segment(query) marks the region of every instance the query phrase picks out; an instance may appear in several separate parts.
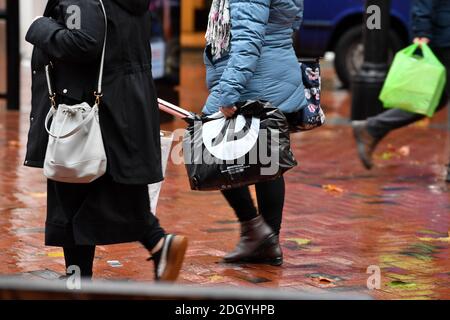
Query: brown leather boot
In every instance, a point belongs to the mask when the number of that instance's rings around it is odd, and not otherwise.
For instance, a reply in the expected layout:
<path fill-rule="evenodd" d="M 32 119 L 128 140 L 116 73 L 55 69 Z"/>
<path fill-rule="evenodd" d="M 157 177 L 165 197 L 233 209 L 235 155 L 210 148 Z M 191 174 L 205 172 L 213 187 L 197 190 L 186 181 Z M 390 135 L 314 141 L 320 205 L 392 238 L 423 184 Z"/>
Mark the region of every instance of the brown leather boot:
<path fill-rule="evenodd" d="M 281 265 L 283 261 L 281 247 L 280 248 L 278 237 L 266 223 L 262 217 L 260 216 L 246 222 L 241 223 L 241 236 L 240 241 L 234 251 L 228 254 L 224 258 L 224 262 L 229 263 L 255 263 L 275 265 L 277 266 Z"/>
<path fill-rule="evenodd" d="M 371 135 L 367 128 L 367 121 L 353 121 L 352 124 L 354 136 L 356 140 L 358 152 L 359 157 L 363 164 L 366 169 L 370 170 L 373 166 L 373 158 L 372 160 L 373 153 L 376 147 L 381 140 L 381 139 L 375 137 Z"/>

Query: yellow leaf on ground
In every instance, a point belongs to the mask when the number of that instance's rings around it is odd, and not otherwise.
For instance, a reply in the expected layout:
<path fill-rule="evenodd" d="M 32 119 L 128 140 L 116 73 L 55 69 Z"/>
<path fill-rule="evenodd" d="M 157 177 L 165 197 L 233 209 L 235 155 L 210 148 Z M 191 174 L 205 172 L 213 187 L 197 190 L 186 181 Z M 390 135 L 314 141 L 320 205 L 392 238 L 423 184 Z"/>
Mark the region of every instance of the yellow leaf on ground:
<path fill-rule="evenodd" d="M 53 258 L 57 258 L 64 257 L 64 253 L 62 252 L 51 252 L 47 254 L 48 257 Z"/>
<path fill-rule="evenodd" d="M 443 238 L 445 237 L 437 238 L 428 238 L 430 237 L 419 238 L 419 240 L 426 242 L 449 242 L 450 244 L 450 231 L 449 233 L 449 237 Z"/>
<path fill-rule="evenodd" d="M 302 245 L 306 245 L 311 244 L 311 240 L 307 239 L 299 238 L 289 238 L 285 240 L 290 241 L 291 241 L 296 243 L 301 246 Z"/>
<path fill-rule="evenodd" d="M 328 192 L 343 193 L 344 191 L 345 190 L 335 185 L 329 184 L 327 185 L 323 185 L 322 188 L 326 191 Z"/>
<path fill-rule="evenodd" d="M 428 128 L 431 122 L 429 118 L 424 118 L 423 120 L 416 122 L 413 126 L 417 127 L 418 128 Z"/>
<path fill-rule="evenodd" d="M 214 276 L 210 276 L 209 279 L 212 282 L 217 282 L 223 280 L 223 277 L 219 275 L 212 275 Z"/>
<path fill-rule="evenodd" d="M 47 193 L 45 192 L 30 192 L 26 194 L 34 198 L 43 198 L 47 197 Z"/>

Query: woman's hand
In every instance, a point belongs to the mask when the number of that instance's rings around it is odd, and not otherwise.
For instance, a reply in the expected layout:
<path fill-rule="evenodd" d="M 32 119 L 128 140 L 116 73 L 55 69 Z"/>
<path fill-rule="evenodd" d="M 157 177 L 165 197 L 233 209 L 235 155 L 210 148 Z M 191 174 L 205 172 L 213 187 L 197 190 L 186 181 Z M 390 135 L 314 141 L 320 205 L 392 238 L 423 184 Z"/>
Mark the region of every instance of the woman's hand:
<path fill-rule="evenodd" d="M 234 115 L 237 110 L 237 108 L 233 106 L 228 106 L 230 107 L 221 107 L 220 110 L 225 116 L 226 118 L 230 118 L 234 116 Z"/>
<path fill-rule="evenodd" d="M 425 37 L 418 37 L 414 38 L 413 42 L 415 43 L 413 44 L 418 44 L 420 46 L 423 44 L 428 44 L 430 43 L 430 39 Z"/>

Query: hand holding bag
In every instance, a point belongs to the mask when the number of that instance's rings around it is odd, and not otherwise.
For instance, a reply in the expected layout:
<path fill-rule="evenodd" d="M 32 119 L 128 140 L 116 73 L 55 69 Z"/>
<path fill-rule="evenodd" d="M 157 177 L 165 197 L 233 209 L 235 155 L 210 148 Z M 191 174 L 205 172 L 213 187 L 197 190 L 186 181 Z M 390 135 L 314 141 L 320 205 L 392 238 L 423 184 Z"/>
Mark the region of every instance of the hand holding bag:
<path fill-rule="evenodd" d="M 230 189 L 275 179 L 296 166 L 297 162 L 291 149 L 288 123 L 282 112 L 267 102 L 257 101 L 248 101 L 244 103 L 237 104 L 238 112 L 233 118 L 227 119 L 221 112 L 208 116 L 192 115 L 184 119 L 189 123 L 183 141 L 183 150 L 186 167 L 192 189 L 204 191 Z"/>
<path fill-rule="evenodd" d="M 76 105 L 70 106 L 62 104 L 57 107 L 55 99 L 56 95 L 53 90 L 50 75 L 50 66 L 46 66 L 47 81 L 51 103 L 51 108 L 45 120 L 45 126 L 49 136 L 44 165 L 44 175 L 49 179 L 60 182 L 71 183 L 89 183 L 97 179 L 106 173 L 107 161 L 99 120 L 99 106 L 102 95 L 102 82 L 106 47 L 107 31 L 108 26 L 106 12 L 102 0 L 99 0 L 101 5 L 105 20 L 105 35 L 101 59 L 97 91 L 94 94 L 96 98 L 93 108 L 86 102 Z M 49 127 L 50 120 L 52 120 L 51 126 Z"/>

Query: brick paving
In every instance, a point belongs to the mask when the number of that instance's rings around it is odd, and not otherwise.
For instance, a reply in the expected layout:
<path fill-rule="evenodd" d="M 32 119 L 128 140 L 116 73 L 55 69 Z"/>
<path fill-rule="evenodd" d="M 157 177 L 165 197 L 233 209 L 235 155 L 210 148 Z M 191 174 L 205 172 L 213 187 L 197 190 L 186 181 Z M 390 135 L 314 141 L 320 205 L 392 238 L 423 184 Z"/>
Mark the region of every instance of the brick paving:
<path fill-rule="evenodd" d="M 449 152 L 445 110 L 430 122 L 426 121 L 391 134 L 377 150 L 376 168 L 369 172 L 364 170 L 356 157 L 355 147 L 348 121 L 350 98 L 346 91 L 338 90 L 333 71 L 326 67 L 324 74 L 324 104 L 331 124 L 321 129 L 293 136 L 292 144 L 300 166 L 286 175 L 287 195 L 282 234 L 282 245 L 285 256 L 284 267 L 223 265 L 220 261 L 221 257 L 234 246 L 238 236 L 238 226 L 232 212 L 218 192 L 203 193 L 190 191 L 183 167 L 170 162 L 158 209 L 158 215 L 168 231 L 187 235 L 191 241 L 188 254 L 179 282 L 183 284 L 219 285 L 291 288 L 316 292 L 354 291 L 368 294 L 377 299 L 450 299 L 450 227 L 450 188 L 444 181 L 444 168 Z M 28 126 L 29 94 L 29 69 L 24 66 L 23 112 L 7 112 L 0 106 L 0 274 L 29 277 L 52 278 L 64 272 L 62 250 L 43 246 L 45 210 L 45 181 L 39 171 L 22 167 Z M 133 244 L 98 247 L 95 266 L 95 278 L 152 281 L 152 265 L 145 261 L 147 254 L 139 245 Z M 183 57 L 181 104 L 198 110 L 205 98 L 204 73 L 198 52 L 186 52 Z M 381 289 L 369 291 L 365 283 L 370 275 L 365 272 L 369 266 L 378 266 L 382 271 Z M 163 127 L 170 130 L 184 125 L 181 121 Z M 114 267 L 107 263 L 112 260 L 119 260 L 122 266 Z"/>

